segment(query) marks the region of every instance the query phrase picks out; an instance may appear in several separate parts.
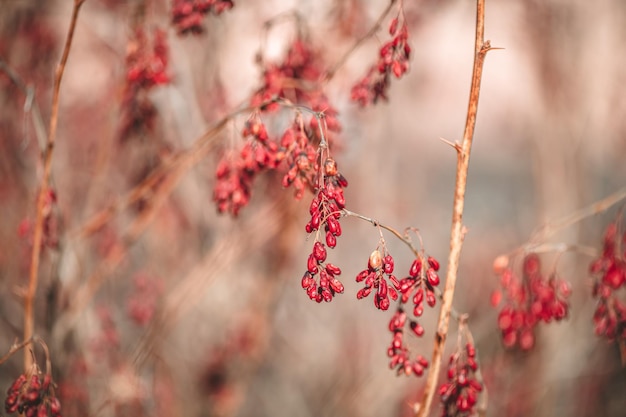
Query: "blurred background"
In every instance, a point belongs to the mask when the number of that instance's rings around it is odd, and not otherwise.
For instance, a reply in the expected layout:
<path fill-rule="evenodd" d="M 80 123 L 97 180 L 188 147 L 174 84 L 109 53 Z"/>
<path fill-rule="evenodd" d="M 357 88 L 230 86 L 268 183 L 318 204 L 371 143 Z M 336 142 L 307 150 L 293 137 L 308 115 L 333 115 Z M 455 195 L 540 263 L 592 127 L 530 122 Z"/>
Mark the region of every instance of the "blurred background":
<path fill-rule="evenodd" d="M 353 217 L 342 220 L 343 234 L 328 259 L 342 268 L 346 292 L 327 304 L 312 303 L 299 285 L 312 244 L 305 231 L 310 195 L 299 201 L 279 186 L 281 175 L 269 175 L 257 180 L 250 203 L 237 218 L 218 214 L 212 199 L 218 148 L 238 145 L 247 114 L 236 117 L 218 133 L 216 151 L 173 171 L 143 197 L 121 206 L 132 189 L 187 149 L 215 123 L 247 101 L 263 80 L 254 59 L 262 46 L 265 61 L 279 62 L 298 30 L 305 30 L 329 67 L 372 27 L 389 2 L 383 0 L 235 1 L 233 9 L 203 18 L 203 34 L 179 36 L 171 23 L 169 0 L 87 0 L 81 10 L 61 92 L 59 126 L 51 181 L 58 197 L 48 224 L 50 241 L 43 255 L 37 296 L 36 331 L 48 344 L 65 417 L 127 415 L 248 416 L 408 416 L 421 394 L 425 378 L 398 377 L 388 367 L 389 323 L 392 313 L 375 310 L 370 299 L 357 301 L 355 277 L 379 242 L 378 229 Z M 454 307 L 468 315 L 488 393 L 488 416 L 623 416 L 626 409 L 626 377 L 617 347 L 594 335 L 589 264 L 594 258 L 577 252 L 541 256 L 572 284 L 570 317 L 563 322 L 540 326 L 534 348 L 527 352 L 504 349 L 496 322 L 498 313 L 488 301 L 499 280 L 492 271 L 493 258 L 525 245 L 538 228 L 623 188 L 626 182 L 626 53 L 626 3 L 619 0 L 507 0 L 486 2 L 486 37 L 495 48 L 486 58 L 468 185 L 464 221 L 467 228 Z M 400 230 L 410 226 L 419 229 L 426 252 L 446 264 L 457 156 L 445 142 L 462 140 L 473 58 L 475 3 L 470 1 L 404 0 L 412 54 L 409 73 L 391 84 L 389 100 L 363 109 L 350 100 L 350 88 L 375 61 L 392 12 L 377 34 L 357 48 L 325 88 L 343 127 L 333 154 L 349 184 L 346 192 L 347 208 Z M 23 312 L 18 292 L 27 282 L 30 259 L 29 243 L 41 170 L 40 147 L 48 125 L 54 70 L 61 53 L 71 13 L 72 1 L 4 0 L 0 3 L 0 200 L 0 354 L 22 335 Z M 135 28 L 163 28 L 169 50 L 168 83 L 145 90 L 139 108 L 154 118 L 151 128 L 123 136 L 127 57 L 136 47 Z M 548 242 L 589 245 L 600 251 L 604 228 L 619 215 L 619 205 L 556 233 Z M 413 350 L 430 358 L 437 310 L 424 313 L 425 337 L 411 340 Z M 413 257 L 403 244 L 385 235 L 399 274 L 407 272 Z M 22 371 L 21 352 L 0 367 L 0 383 L 6 388 Z M 303 19 L 278 24 L 265 33 L 264 22 L 295 11 Z M 455 349 L 456 325 L 452 323 L 446 355 Z M 271 135 L 285 121 L 267 121 Z M 442 413 L 437 403 L 431 415 Z"/>

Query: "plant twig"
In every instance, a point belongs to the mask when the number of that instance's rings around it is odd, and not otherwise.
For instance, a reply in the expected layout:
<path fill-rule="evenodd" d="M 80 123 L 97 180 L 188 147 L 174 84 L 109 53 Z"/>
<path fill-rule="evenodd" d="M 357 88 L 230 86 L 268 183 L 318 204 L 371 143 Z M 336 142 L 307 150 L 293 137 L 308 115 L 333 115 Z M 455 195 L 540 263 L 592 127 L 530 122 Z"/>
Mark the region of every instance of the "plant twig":
<path fill-rule="evenodd" d="M 323 76 L 323 81 L 327 81 L 333 78 L 338 69 L 342 67 L 355 50 L 359 48 L 363 43 L 374 35 L 381 27 L 383 21 L 389 13 L 397 0 L 390 0 L 388 6 L 381 14 L 375 23 L 370 29 L 370 30 L 357 40 L 341 57 Z"/>
<path fill-rule="evenodd" d="M 477 113 L 484 60 L 487 53 L 491 48 L 489 41 L 484 41 L 484 12 L 485 0 L 477 0 L 475 52 L 466 123 L 462 143 L 455 147 L 457 154 L 457 168 L 454 195 L 448 266 L 442 304 L 439 317 L 431 362 L 431 368 L 428 375 L 421 404 L 416 414 L 417 417 L 424 417 L 429 414 L 435 392 L 448 330 L 449 321 L 457 277 L 460 255 L 466 230 L 463 224 L 463 214 L 470 155 L 473 139 Z"/>
<path fill-rule="evenodd" d="M 538 231 L 534 233 L 531 242 L 542 242 L 556 233 L 561 230 L 571 226 L 583 220 L 588 217 L 604 212 L 616 204 L 626 199 L 626 187 L 623 187 L 610 195 L 587 206 L 573 212 L 561 218 L 549 222 L 542 226 Z"/>
<path fill-rule="evenodd" d="M 52 104 L 47 143 L 43 155 L 43 172 L 37 202 L 36 220 L 34 226 L 33 244 L 28 286 L 24 296 L 24 340 L 30 340 L 33 334 L 34 324 L 34 300 L 38 283 L 38 275 L 43 235 L 44 212 L 49 185 L 53 153 L 54 149 L 58 119 L 60 86 L 69 54 L 80 8 L 85 0 L 75 0 L 69 27 L 62 56 L 55 73 Z M 26 352 L 24 356 L 24 365 L 26 370 L 30 368 L 32 361 L 31 356 Z"/>

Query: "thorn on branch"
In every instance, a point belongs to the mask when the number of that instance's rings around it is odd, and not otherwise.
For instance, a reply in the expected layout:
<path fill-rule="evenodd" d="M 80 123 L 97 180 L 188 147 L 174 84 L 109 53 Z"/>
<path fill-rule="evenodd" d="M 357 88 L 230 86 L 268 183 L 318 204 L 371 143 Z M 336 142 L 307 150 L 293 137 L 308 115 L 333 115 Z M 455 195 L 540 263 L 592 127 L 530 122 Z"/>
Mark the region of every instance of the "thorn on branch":
<path fill-rule="evenodd" d="M 440 137 L 439 139 L 444 143 L 448 145 L 457 151 L 457 153 L 460 153 L 462 150 L 460 145 L 456 142 L 453 143 L 453 142 L 446 140 L 448 139 L 442 138 Z"/>

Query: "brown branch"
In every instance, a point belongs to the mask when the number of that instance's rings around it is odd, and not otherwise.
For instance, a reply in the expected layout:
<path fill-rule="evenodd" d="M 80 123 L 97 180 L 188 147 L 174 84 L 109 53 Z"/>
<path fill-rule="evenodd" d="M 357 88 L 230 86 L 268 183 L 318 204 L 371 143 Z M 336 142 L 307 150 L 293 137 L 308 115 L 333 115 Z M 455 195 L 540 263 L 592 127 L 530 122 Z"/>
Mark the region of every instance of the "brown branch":
<path fill-rule="evenodd" d="M 30 340 L 33 334 L 34 324 L 34 300 L 37 288 L 39 267 L 43 234 L 44 212 L 49 185 L 53 153 L 54 149 L 58 119 L 60 86 L 69 54 L 77 21 L 79 10 L 85 0 L 75 0 L 62 57 L 56 69 L 53 91 L 53 95 L 47 143 L 43 155 L 43 172 L 37 202 L 36 220 L 34 225 L 33 246 L 30 268 L 28 286 L 24 296 L 24 340 Z M 25 352 L 24 359 L 24 365 L 26 370 L 30 368 L 33 359 Z"/>
<path fill-rule="evenodd" d="M 483 66 L 486 53 L 491 49 L 489 41 L 484 41 L 484 0 L 477 0 L 475 52 L 467 116 L 462 143 L 454 146 L 457 152 L 457 170 L 454 195 L 448 266 L 442 304 L 439 317 L 430 368 L 421 404 L 416 414 L 419 417 L 427 416 L 430 411 L 440 370 L 443 353 L 448 332 L 448 328 L 456 282 L 460 256 L 465 233 L 463 222 L 464 203 L 470 155 L 476 120 Z"/>

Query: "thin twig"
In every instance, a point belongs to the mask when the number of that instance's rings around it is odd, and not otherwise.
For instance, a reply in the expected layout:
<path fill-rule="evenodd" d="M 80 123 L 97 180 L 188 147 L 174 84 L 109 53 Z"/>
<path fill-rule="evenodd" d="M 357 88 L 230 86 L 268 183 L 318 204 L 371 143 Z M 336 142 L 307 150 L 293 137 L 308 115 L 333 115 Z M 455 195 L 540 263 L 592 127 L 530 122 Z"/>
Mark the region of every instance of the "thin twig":
<path fill-rule="evenodd" d="M 37 288 L 39 267 L 43 234 L 44 212 L 51 173 L 52 159 L 55 143 L 58 119 L 60 86 L 69 54 L 77 21 L 79 10 L 85 0 L 75 0 L 62 57 L 56 69 L 50 120 L 48 134 L 48 138 L 43 156 L 43 171 L 37 203 L 37 211 L 34 227 L 33 244 L 28 287 L 24 295 L 24 340 L 30 340 L 33 334 L 34 324 L 34 300 Z M 25 370 L 29 369 L 32 363 L 32 358 L 25 352 L 24 359 Z"/>
<path fill-rule="evenodd" d="M 20 343 L 15 342 L 4 356 L 0 358 L 0 365 L 7 361 L 11 356 L 28 345 L 32 343 L 32 338 L 25 340 Z"/>
<path fill-rule="evenodd" d="M 398 238 L 402 242 L 409 247 L 416 257 L 419 257 L 419 253 L 418 249 L 414 246 L 410 238 L 405 234 L 404 235 L 395 229 L 389 226 L 383 224 L 373 219 L 346 209 L 342 209 L 342 214 L 346 216 L 355 217 L 368 222 L 375 226 L 375 227 L 379 227 L 388 231 Z"/>
<path fill-rule="evenodd" d="M 624 187 L 604 198 L 565 216 L 559 219 L 551 221 L 542 226 L 538 231 L 534 233 L 531 242 L 542 242 L 561 230 L 571 226 L 587 218 L 603 212 L 622 201 L 626 199 L 626 187 Z"/>
<path fill-rule="evenodd" d="M 443 353 L 448 332 L 448 328 L 456 282 L 460 256 L 464 238 L 465 230 L 463 223 L 463 215 L 465 195 L 471 148 L 474 134 L 484 60 L 487 52 L 491 49 L 489 41 L 484 41 L 484 6 L 485 0 L 477 0 L 475 52 L 469 101 L 466 123 L 462 142 L 457 149 L 457 168 L 454 197 L 448 266 L 442 304 L 439 317 L 431 362 L 431 368 L 428 375 L 421 405 L 416 413 L 417 417 L 423 417 L 429 414 L 436 389 Z"/>
<path fill-rule="evenodd" d="M 365 34 L 354 43 L 349 50 L 345 52 L 342 56 L 323 76 L 322 81 L 324 82 L 333 78 L 338 69 L 342 67 L 348 59 L 363 43 L 376 34 L 376 33 L 381 27 L 383 21 L 389 13 L 397 0 L 390 0 L 390 1 L 387 7 L 381 14 L 375 23 L 366 34 Z"/>

